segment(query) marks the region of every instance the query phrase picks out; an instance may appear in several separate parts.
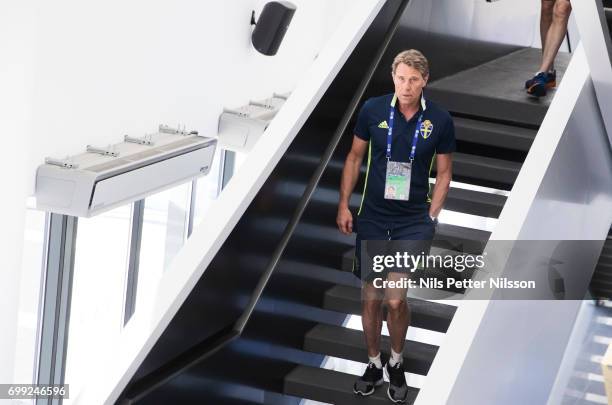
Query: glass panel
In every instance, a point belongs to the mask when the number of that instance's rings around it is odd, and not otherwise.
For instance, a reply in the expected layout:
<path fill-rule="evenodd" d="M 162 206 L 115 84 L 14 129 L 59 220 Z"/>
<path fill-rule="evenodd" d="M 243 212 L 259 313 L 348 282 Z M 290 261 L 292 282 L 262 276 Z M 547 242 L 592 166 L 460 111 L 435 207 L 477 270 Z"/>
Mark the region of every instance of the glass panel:
<path fill-rule="evenodd" d="M 78 218 L 77 233 L 68 344 L 66 371 L 66 383 L 70 384 L 70 394 L 74 399 L 89 378 L 84 371 L 90 367 L 91 351 L 113 341 L 122 329 L 124 290 L 129 242 L 131 206 L 127 205 L 92 218 Z"/>
<path fill-rule="evenodd" d="M 145 204 L 142 235 L 135 313 L 137 314 L 141 305 L 153 297 L 160 278 L 182 246 L 186 238 L 187 231 L 188 209 L 190 198 L 191 183 L 187 183 L 149 197 L 145 200 Z"/>
<path fill-rule="evenodd" d="M 194 230 L 205 216 L 213 201 L 215 201 L 221 191 L 221 183 L 220 179 L 221 175 L 221 161 L 223 154 L 221 150 L 217 148 L 212 164 L 211 169 L 208 175 L 197 178 L 196 197 L 194 211 Z"/>
<path fill-rule="evenodd" d="M 236 152 L 236 157 L 235 161 L 234 174 L 238 172 L 240 168 L 246 160 L 249 155 L 248 153 L 240 152 Z"/>
<path fill-rule="evenodd" d="M 22 383 L 34 383 L 36 356 L 36 343 L 38 323 L 38 315 L 43 269 L 43 257 L 45 245 L 45 235 L 46 217 L 45 212 L 34 209 L 34 198 L 28 200 L 27 208 L 25 216 L 25 224 L 21 279 L 20 284 L 20 302 L 19 307 L 15 365 L 15 376 L 14 381 Z"/>

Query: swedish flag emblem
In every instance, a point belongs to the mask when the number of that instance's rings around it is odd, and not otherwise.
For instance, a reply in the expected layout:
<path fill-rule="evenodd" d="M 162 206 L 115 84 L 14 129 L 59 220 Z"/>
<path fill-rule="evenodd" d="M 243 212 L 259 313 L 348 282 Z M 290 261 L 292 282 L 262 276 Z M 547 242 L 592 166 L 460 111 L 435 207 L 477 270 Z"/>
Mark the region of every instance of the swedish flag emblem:
<path fill-rule="evenodd" d="M 423 138 L 423 139 L 427 139 L 431 134 L 433 130 L 433 125 L 431 121 L 430 120 L 426 120 L 421 124 L 420 131 Z"/>
<path fill-rule="evenodd" d="M 388 129 L 389 128 L 386 120 L 384 121 L 382 121 L 378 126 L 378 128 Z"/>

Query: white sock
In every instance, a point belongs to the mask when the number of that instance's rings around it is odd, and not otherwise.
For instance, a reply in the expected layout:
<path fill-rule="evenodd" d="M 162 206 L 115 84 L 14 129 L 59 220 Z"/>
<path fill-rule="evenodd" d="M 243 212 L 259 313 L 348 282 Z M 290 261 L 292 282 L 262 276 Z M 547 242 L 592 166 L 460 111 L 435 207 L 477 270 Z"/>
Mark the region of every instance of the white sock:
<path fill-rule="evenodd" d="M 392 348 L 391 350 L 391 357 L 389 361 L 389 365 L 392 367 L 396 365 L 398 363 L 402 363 L 403 357 L 402 359 L 402 354 L 398 353 L 396 353 Z"/>
<path fill-rule="evenodd" d="M 382 365 L 380 353 L 375 357 L 368 357 L 370 362 L 374 364 L 378 369 L 382 369 Z"/>

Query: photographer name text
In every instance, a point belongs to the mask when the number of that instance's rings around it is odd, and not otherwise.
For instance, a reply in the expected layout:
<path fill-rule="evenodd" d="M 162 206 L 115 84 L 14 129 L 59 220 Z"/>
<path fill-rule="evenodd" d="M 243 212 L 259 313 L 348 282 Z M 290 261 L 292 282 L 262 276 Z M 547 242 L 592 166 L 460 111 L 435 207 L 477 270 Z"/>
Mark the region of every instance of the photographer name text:
<path fill-rule="evenodd" d="M 465 279 L 465 280 L 449 278 L 444 280 L 433 278 L 421 278 L 416 280 L 405 278 L 398 280 L 386 280 L 382 278 L 374 278 L 373 283 L 375 288 L 461 288 L 471 289 L 476 288 L 490 288 L 513 289 L 535 289 L 535 281 L 531 280 L 527 281 L 523 280 L 510 280 L 506 278 L 493 278 L 485 280 L 479 280 Z"/>

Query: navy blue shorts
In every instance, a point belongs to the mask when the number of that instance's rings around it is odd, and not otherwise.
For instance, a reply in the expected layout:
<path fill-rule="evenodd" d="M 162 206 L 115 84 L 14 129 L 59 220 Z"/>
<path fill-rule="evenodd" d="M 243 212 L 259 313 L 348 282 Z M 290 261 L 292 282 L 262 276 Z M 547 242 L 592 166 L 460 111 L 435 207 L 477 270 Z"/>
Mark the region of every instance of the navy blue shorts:
<path fill-rule="evenodd" d="M 386 278 L 388 272 L 406 272 L 406 268 L 396 269 L 386 269 L 382 272 L 374 272 L 370 269 L 362 269 L 361 262 L 361 257 L 362 241 L 372 240 L 399 241 L 416 241 L 413 243 L 401 243 L 402 251 L 410 250 L 412 245 L 413 251 L 407 253 L 416 255 L 423 253 L 428 254 L 434 235 L 437 221 L 433 221 L 429 215 L 428 210 L 423 213 L 416 214 L 412 216 L 402 216 L 400 221 L 378 221 L 357 217 L 355 226 L 356 238 L 355 255 L 353 265 L 353 274 L 357 277 L 365 281 L 370 282 L 376 277 Z M 389 249 L 393 250 L 393 244 L 389 244 Z"/>

